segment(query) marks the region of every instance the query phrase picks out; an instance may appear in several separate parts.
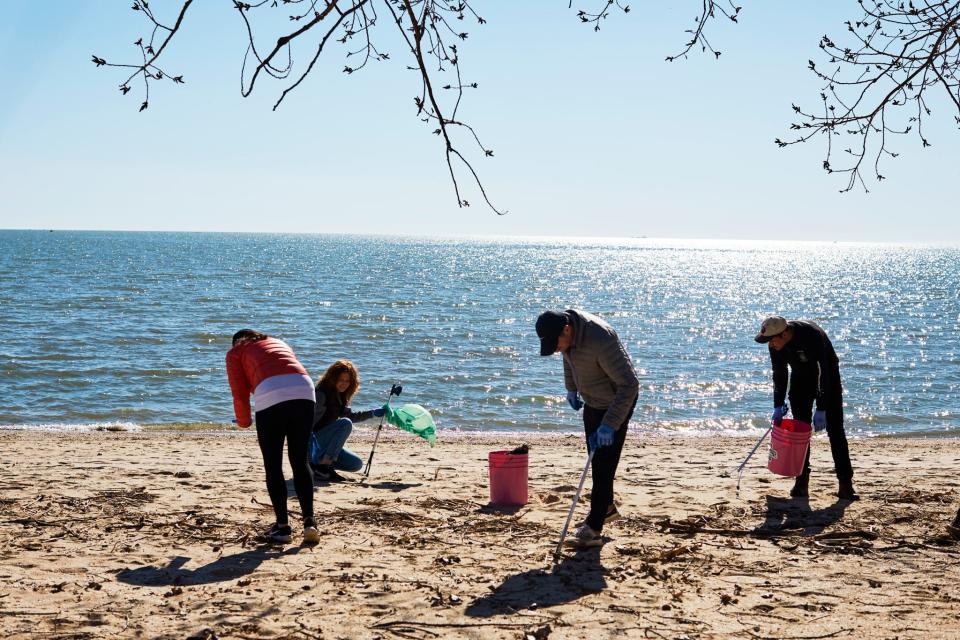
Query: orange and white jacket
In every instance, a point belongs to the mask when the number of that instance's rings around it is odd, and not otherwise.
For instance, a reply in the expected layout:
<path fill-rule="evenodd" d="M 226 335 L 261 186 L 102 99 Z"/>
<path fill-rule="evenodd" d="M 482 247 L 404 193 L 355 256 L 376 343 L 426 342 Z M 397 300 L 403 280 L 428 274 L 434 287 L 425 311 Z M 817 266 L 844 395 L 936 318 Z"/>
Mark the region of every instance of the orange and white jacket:
<path fill-rule="evenodd" d="M 242 343 L 230 349 L 226 356 L 227 374 L 233 397 L 234 410 L 238 426 L 246 428 L 252 424 L 250 402 L 250 394 L 254 396 L 255 409 L 260 411 L 285 401 L 294 399 L 315 400 L 313 384 L 307 372 L 288 345 L 279 339 L 269 337 L 263 340 Z"/>

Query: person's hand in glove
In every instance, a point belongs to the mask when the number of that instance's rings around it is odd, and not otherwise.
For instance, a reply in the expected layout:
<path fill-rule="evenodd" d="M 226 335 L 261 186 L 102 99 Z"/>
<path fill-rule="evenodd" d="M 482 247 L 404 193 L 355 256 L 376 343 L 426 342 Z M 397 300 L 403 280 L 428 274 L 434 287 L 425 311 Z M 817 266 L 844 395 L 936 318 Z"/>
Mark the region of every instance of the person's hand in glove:
<path fill-rule="evenodd" d="M 588 439 L 588 447 L 592 452 L 598 448 L 612 445 L 614 441 L 614 429 L 604 424 L 601 424 L 597 431 L 590 435 Z"/>
<path fill-rule="evenodd" d="M 776 426 L 780 426 L 784 417 L 788 410 L 788 406 L 785 404 L 781 406 L 775 407 L 771 418 L 771 422 Z"/>
<path fill-rule="evenodd" d="M 382 407 L 375 409 L 372 411 L 372 415 L 376 417 L 380 417 L 384 415 L 386 410 Z"/>
<path fill-rule="evenodd" d="M 583 407 L 583 403 L 579 396 L 578 391 L 568 391 L 566 394 L 566 398 L 568 403 L 575 411 L 579 411 Z"/>
<path fill-rule="evenodd" d="M 827 423 L 826 414 L 824 410 L 816 410 L 813 417 L 813 422 L 814 430 L 817 432 L 823 431 L 827 427 Z"/>

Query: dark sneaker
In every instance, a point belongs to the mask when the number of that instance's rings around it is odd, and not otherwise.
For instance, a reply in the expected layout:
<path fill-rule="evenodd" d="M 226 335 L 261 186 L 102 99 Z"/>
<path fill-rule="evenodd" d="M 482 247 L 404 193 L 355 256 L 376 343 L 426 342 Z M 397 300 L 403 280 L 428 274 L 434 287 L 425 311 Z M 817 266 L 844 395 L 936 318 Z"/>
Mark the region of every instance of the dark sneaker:
<path fill-rule="evenodd" d="M 809 496 L 808 486 L 809 480 L 809 476 L 797 476 L 794 487 L 790 490 L 790 496 L 794 498 L 808 498 Z"/>
<path fill-rule="evenodd" d="M 852 501 L 859 500 L 859 496 L 855 493 L 851 480 L 841 480 L 839 483 L 839 489 L 837 495 L 840 499 Z"/>
<path fill-rule="evenodd" d="M 313 467 L 314 480 L 329 482 L 343 482 L 347 479 L 337 473 L 332 465 L 317 465 Z"/>
<path fill-rule="evenodd" d="M 329 467 L 328 476 L 327 480 L 330 482 L 342 482 L 346 481 L 346 478 L 337 473 L 337 471 L 333 467 Z"/>
<path fill-rule="evenodd" d="M 279 543 L 289 543 L 292 538 L 292 531 L 290 526 L 285 524 L 284 525 L 274 524 L 266 535 L 272 542 Z"/>
<path fill-rule="evenodd" d="M 576 548 L 584 548 L 600 546 L 603 544 L 601 535 L 586 524 L 583 524 L 578 527 L 574 531 L 564 542 L 566 546 Z"/>
<path fill-rule="evenodd" d="M 309 518 L 304 521 L 303 544 L 317 544 L 320 540 L 320 534 L 313 518 Z"/>
<path fill-rule="evenodd" d="M 960 511 L 959 509 L 957 515 L 952 524 L 948 525 L 947 528 L 948 533 L 951 537 L 955 539 L 960 540 Z"/>

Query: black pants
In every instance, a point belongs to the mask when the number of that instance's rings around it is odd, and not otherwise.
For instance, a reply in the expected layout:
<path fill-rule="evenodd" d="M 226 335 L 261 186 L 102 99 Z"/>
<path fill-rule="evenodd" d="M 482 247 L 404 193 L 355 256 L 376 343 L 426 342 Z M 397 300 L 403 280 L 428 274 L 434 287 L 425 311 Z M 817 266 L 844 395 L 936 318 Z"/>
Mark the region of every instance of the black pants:
<path fill-rule="evenodd" d="M 605 517 L 614 497 L 614 480 L 627 432 L 627 426 L 633 411 L 633 406 L 621 425 L 607 425 L 616 428 L 613 445 L 597 448 L 592 461 L 592 477 L 593 481 L 590 512 L 586 520 L 587 525 L 596 532 L 602 531 Z M 606 412 L 606 409 L 599 409 L 588 406 L 583 406 L 583 416 L 585 435 L 588 441 L 590 436 L 597 431 Z"/>
<path fill-rule="evenodd" d="M 288 400 L 256 413 L 257 438 L 263 457 L 268 493 L 275 512 L 276 522 L 283 524 L 288 523 L 286 481 L 283 475 L 282 463 L 284 440 L 287 440 L 289 462 L 293 471 L 294 483 L 304 520 L 313 519 L 313 478 L 308 462 L 308 444 L 314 415 L 314 402 L 309 400 Z"/>
<path fill-rule="evenodd" d="M 828 434 L 837 477 L 842 481 L 850 481 L 854 475 L 850 459 L 848 445 L 843 426 L 843 407 L 841 391 L 835 390 L 830 404 L 825 408 Z M 792 414 L 795 419 L 811 424 L 815 399 L 815 391 L 802 389 L 795 391 L 791 389 L 789 401 Z M 810 470 L 810 451 L 808 447 L 802 478 L 809 478 Z"/>

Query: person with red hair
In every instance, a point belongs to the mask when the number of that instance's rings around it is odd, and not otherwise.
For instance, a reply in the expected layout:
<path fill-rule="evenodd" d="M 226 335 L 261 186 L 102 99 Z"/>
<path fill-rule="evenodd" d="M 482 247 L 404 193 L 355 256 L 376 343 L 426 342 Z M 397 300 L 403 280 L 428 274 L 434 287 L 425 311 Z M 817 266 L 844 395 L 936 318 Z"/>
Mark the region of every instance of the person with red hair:
<path fill-rule="evenodd" d="M 337 360 L 328 368 L 315 387 L 315 406 L 313 430 L 310 446 L 310 457 L 315 477 L 319 480 L 338 482 L 345 479 L 337 473 L 337 469 L 352 472 L 359 471 L 364 464 L 358 455 L 343 446 L 351 433 L 353 423 L 384 415 L 383 408 L 356 412 L 351 409 L 350 403 L 360 384 L 359 374 L 354 364 L 348 360 Z"/>

